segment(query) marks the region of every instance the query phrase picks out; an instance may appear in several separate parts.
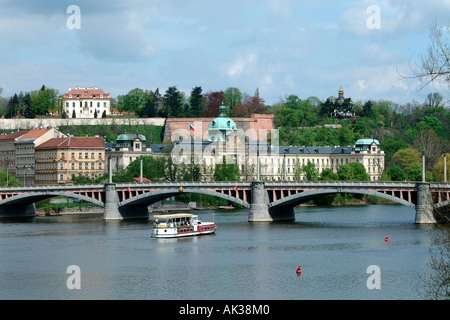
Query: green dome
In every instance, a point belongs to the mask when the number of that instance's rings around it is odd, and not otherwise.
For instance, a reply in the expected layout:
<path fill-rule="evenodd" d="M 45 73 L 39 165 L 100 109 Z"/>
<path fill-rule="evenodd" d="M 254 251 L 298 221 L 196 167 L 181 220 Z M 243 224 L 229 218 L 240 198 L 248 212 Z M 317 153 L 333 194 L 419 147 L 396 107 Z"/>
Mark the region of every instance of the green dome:
<path fill-rule="evenodd" d="M 369 151 L 370 149 L 370 147 L 374 142 L 377 146 L 377 150 L 380 151 L 380 142 L 377 140 L 372 138 L 368 139 L 363 138 L 358 140 L 357 140 L 355 144 L 355 151 L 358 152 L 365 151 Z"/>
<path fill-rule="evenodd" d="M 218 117 L 211 121 L 208 128 L 209 134 L 209 141 L 226 141 L 228 134 L 236 131 L 237 129 L 236 123 L 232 119 L 227 117 L 225 113 L 226 107 L 222 104 L 219 110 L 220 113 Z"/>
<path fill-rule="evenodd" d="M 120 141 L 133 141 L 137 138 L 138 138 L 142 141 L 146 141 L 146 137 L 144 135 L 136 133 L 137 134 L 129 133 L 124 133 L 120 135 L 119 135 L 117 139 L 115 140 Z"/>

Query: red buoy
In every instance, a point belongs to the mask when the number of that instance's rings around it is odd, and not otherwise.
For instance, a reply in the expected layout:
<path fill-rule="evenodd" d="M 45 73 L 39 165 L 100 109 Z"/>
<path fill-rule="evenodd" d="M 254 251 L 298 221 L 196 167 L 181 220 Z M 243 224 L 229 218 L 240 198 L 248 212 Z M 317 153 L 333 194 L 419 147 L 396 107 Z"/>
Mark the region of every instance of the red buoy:
<path fill-rule="evenodd" d="M 301 272 L 301 266 L 297 266 L 296 272 L 297 274 L 301 274 L 302 270 Z"/>
<path fill-rule="evenodd" d="M 385 242 L 388 242 L 389 241 L 389 237 L 387 235 L 385 238 Z"/>

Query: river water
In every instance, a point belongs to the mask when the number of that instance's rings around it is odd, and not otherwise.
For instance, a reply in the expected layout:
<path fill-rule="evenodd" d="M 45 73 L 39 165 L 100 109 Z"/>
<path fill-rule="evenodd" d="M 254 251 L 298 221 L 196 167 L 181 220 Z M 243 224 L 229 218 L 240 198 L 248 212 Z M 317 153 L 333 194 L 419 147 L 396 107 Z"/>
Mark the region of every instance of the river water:
<path fill-rule="evenodd" d="M 428 273 L 429 251 L 433 226 L 414 224 L 415 210 L 399 205 L 370 205 L 342 207 L 296 207 L 296 221 L 288 223 L 247 223 L 248 210 L 224 210 L 212 215 L 213 211 L 195 211 L 203 221 L 215 221 L 219 228 L 215 235 L 178 239 L 151 239 L 152 221 L 103 221 L 101 215 L 77 215 L 33 218 L 28 220 L 0 220 L 0 299 L 90 299 L 243 300 L 376 299 L 396 300 L 401 299 L 423 299 L 424 274 Z M 369 289 L 367 284 L 370 276 L 372 284 L 380 284 L 379 289 Z M 69 288 L 68 282 L 80 284 L 80 289 Z M 369 266 L 378 266 L 378 272 L 368 271 Z M 74 265 L 80 268 L 75 272 L 67 268 Z M 298 264 L 302 270 L 301 277 L 296 274 Z"/>

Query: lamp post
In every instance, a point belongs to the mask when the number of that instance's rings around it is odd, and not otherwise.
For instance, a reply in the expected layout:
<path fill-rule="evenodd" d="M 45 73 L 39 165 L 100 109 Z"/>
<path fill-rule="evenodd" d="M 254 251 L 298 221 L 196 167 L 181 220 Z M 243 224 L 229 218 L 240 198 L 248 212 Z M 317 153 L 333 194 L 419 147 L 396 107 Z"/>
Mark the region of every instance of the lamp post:
<path fill-rule="evenodd" d="M 446 157 L 447 157 L 447 153 L 445 150 L 444 155 L 444 182 L 447 182 L 447 170 L 446 166 L 447 162 Z"/>
<path fill-rule="evenodd" d="M 140 159 L 140 183 L 143 183 L 143 157 L 141 154 Z"/>
<path fill-rule="evenodd" d="M 422 182 L 425 182 L 426 178 L 425 180 L 425 151 L 422 151 Z"/>

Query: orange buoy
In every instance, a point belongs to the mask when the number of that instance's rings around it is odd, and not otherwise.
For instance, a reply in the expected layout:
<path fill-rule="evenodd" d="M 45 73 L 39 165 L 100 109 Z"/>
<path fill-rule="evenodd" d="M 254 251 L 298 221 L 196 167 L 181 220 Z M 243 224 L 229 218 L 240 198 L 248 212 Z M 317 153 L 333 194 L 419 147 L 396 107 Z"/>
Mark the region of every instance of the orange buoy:
<path fill-rule="evenodd" d="M 297 274 L 301 274 L 302 270 L 301 272 L 301 266 L 297 266 L 296 272 Z"/>

